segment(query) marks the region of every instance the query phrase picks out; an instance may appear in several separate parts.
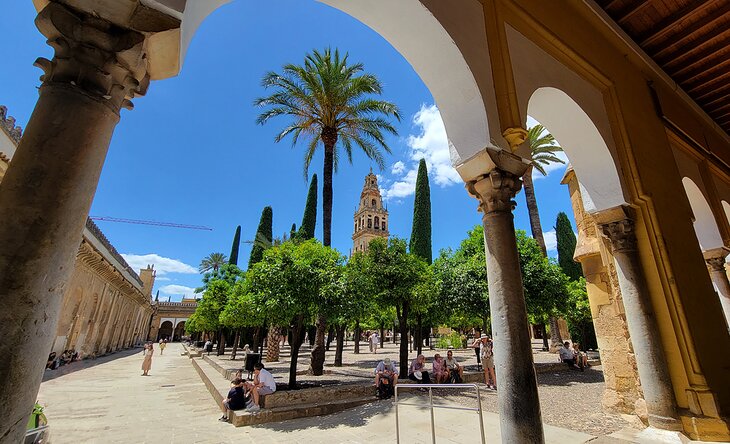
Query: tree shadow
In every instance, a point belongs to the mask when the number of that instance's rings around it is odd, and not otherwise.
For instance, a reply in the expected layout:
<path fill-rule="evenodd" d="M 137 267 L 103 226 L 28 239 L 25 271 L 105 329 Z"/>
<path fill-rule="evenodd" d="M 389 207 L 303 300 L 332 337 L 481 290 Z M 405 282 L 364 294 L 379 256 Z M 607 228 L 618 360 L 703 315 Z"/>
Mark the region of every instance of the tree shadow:
<path fill-rule="evenodd" d="M 584 372 L 568 369 L 566 365 L 565 369 L 555 372 L 538 373 L 537 376 L 538 384 L 548 386 L 570 386 L 576 384 L 588 384 L 603 383 L 605 382 L 602 370 L 600 368 L 592 367 L 586 368 Z"/>
<path fill-rule="evenodd" d="M 376 401 L 339 412 L 327 415 L 294 419 L 275 423 L 269 423 L 251 426 L 249 427 L 263 429 L 281 432 L 292 432 L 307 429 L 315 428 L 323 430 L 332 429 L 341 426 L 346 426 L 354 428 L 361 427 L 365 425 L 376 416 L 390 413 L 394 408 L 392 400 L 384 400 L 382 401 Z"/>

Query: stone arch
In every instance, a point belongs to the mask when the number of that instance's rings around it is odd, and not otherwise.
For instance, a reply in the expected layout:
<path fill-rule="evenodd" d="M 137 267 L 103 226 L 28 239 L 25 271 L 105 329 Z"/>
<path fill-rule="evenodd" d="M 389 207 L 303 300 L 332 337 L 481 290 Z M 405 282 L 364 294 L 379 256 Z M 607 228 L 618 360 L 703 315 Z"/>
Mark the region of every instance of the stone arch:
<path fill-rule="evenodd" d="M 162 322 L 158 331 L 158 340 L 164 338 L 172 338 L 173 330 L 173 323 L 172 321 L 166 320 L 166 321 Z"/>
<path fill-rule="evenodd" d="M 493 94 L 490 69 L 484 55 L 488 52 L 483 7 L 478 1 L 462 4 L 457 12 L 447 6 L 432 2 L 427 6 L 418 0 L 371 0 L 365 3 L 347 0 L 318 0 L 322 3 L 344 12 L 372 29 L 392 45 L 414 69 L 431 93 L 438 107 L 448 135 L 452 163 L 456 165 L 492 145 L 486 108 L 495 102 L 487 94 Z M 179 66 L 182 66 L 187 49 L 196 31 L 206 17 L 231 0 L 210 0 L 203 2 L 189 0 L 183 3 Z M 469 63 L 457 45 L 457 41 L 470 41 L 479 43 L 470 45 Z M 456 21 L 440 22 L 438 16 L 447 13 L 457 16 Z M 463 26 L 466 21 L 471 26 Z"/>
<path fill-rule="evenodd" d="M 683 177 L 682 183 L 687 194 L 694 219 L 693 223 L 701 249 L 704 251 L 723 247 L 724 243 L 711 208 L 702 191 L 693 180 L 688 177 Z M 725 201 L 723 206 L 727 215 L 729 208 Z"/>
<path fill-rule="evenodd" d="M 723 199 L 721 202 L 724 213 L 728 223 L 730 223 L 730 203 L 729 203 Z"/>
<path fill-rule="evenodd" d="M 546 127 L 549 132 L 553 134 L 563 148 L 573 167 L 579 180 L 585 209 L 590 212 L 606 209 L 624 204 L 625 200 L 616 164 L 604 138 L 590 117 L 570 96 L 560 89 L 552 87 L 540 87 L 533 92 L 528 102 L 527 113 Z"/>
<path fill-rule="evenodd" d="M 185 326 L 186 322 L 187 321 L 183 320 L 178 322 L 174 330 L 173 337 L 172 335 L 172 340 L 181 340 L 181 337 L 184 335 L 185 331 Z"/>

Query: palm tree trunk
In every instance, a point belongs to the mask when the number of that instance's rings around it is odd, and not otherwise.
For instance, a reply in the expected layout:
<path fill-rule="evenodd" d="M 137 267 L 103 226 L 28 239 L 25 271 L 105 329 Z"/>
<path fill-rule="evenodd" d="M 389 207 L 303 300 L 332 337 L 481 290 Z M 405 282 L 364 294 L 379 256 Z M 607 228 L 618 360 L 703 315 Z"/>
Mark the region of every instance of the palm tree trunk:
<path fill-rule="evenodd" d="M 530 223 L 532 235 L 539 245 L 544 256 L 547 256 L 546 244 L 543 235 L 533 183 L 532 176 L 533 167 L 529 167 L 527 171 L 523 176 L 523 184 Z"/>
<path fill-rule="evenodd" d="M 323 369 L 325 358 L 325 334 L 327 327 L 326 318 L 321 312 L 317 317 L 316 333 L 314 346 L 311 352 L 310 373 L 315 376 L 321 376 L 323 373 Z"/>
<path fill-rule="evenodd" d="M 550 326 L 551 346 L 551 350 L 555 350 L 559 349 L 562 345 L 562 339 L 560 333 L 558 321 L 557 317 L 552 316 L 549 318 Z"/>
<path fill-rule="evenodd" d="M 266 362 L 275 362 L 279 361 L 279 357 L 280 351 L 279 342 L 281 334 L 281 328 L 272 324 L 269 328 L 267 338 L 267 345 Z"/>
<path fill-rule="evenodd" d="M 323 182 L 323 188 L 322 192 L 323 200 L 323 246 L 331 246 L 332 204 L 333 206 L 333 182 L 334 160 L 334 148 L 337 138 L 336 131 L 333 138 L 330 134 L 327 138 L 325 133 L 327 129 L 322 132 L 322 137 L 325 144 L 324 155 Z M 333 139 L 330 145 L 329 139 Z"/>

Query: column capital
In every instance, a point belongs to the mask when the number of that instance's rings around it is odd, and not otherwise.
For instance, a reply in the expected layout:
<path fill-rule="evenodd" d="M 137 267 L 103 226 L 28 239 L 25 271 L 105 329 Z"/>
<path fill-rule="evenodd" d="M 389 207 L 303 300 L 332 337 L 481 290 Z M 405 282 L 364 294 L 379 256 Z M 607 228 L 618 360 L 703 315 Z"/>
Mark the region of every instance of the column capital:
<path fill-rule="evenodd" d="M 45 71 L 41 77 L 42 87 L 48 85 L 63 85 L 79 89 L 85 94 L 102 101 L 116 113 L 123 107 L 131 110 L 133 106 L 130 100 L 136 95 L 144 95 L 149 82 L 144 44 L 145 37 L 142 33 L 118 27 L 108 22 L 87 14 L 80 13 L 53 1 L 47 5 L 38 15 L 35 21 L 40 32 L 48 38 L 47 43 L 55 50 L 53 59 L 38 58 L 34 65 Z"/>
<path fill-rule="evenodd" d="M 602 236 L 610 240 L 612 252 L 623 252 L 636 251 L 637 247 L 635 232 L 634 212 L 631 207 L 625 205 L 621 205 L 590 214 L 596 223 Z"/>
<path fill-rule="evenodd" d="M 730 249 L 726 247 L 722 247 L 720 248 L 703 251 L 703 256 L 708 267 L 712 271 L 725 272 L 726 257 L 730 253 Z"/>
<path fill-rule="evenodd" d="M 520 177 L 514 174 L 499 169 L 495 169 L 487 174 L 473 181 L 467 183 L 466 185 L 468 192 L 478 199 L 480 203 L 479 210 L 485 214 L 496 212 L 510 212 L 515 208 L 516 204 L 513 199 L 522 186 L 522 182 Z"/>

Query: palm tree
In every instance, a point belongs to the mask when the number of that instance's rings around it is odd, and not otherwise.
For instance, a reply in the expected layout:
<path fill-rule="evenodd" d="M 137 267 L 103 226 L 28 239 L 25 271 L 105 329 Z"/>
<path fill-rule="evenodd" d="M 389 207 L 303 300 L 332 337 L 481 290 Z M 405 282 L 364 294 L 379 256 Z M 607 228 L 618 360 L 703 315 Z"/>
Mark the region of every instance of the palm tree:
<path fill-rule="evenodd" d="M 390 121 L 390 116 L 400 120 L 400 112 L 395 104 L 371 97 L 382 94 L 382 85 L 375 75 L 365 73 L 363 63 L 348 64 L 348 55 L 340 56 L 339 51 L 327 48 L 322 52 L 316 50 L 306 55 L 303 65 L 288 64 L 284 66 L 282 74 L 270 72 L 265 75 L 262 81 L 263 88 L 275 90 L 270 96 L 255 100 L 255 106 L 268 108 L 257 117 L 257 123 L 264 124 L 276 116 L 290 116 L 291 122 L 275 136 L 276 143 L 291 134 L 293 146 L 301 138 L 307 141 L 304 158 L 304 175 L 307 179 L 310 164 L 321 142 L 324 151 L 323 180 L 323 245 L 331 246 L 331 234 L 333 187 L 333 174 L 337 170 L 340 157 L 339 146 L 352 164 L 353 146 L 358 147 L 382 169 L 384 165 L 382 150 L 391 153 L 383 133 L 397 135 L 397 131 Z M 311 370 L 314 375 L 322 375 L 325 356 L 324 337 L 327 321 L 321 312 L 317 318 L 317 329 L 315 345 L 312 351 Z"/>
<path fill-rule="evenodd" d="M 530 165 L 523 176 L 523 184 L 531 228 L 532 236 L 538 243 L 544 255 L 547 256 L 547 252 L 540 220 L 532 176 L 533 169 L 537 169 L 544 176 L 548 176 L 545 167 L 553 163 L 564 163 L 564 161 L 556 156 L 555 152 L 562 152 L 563 150 L 556 142 L 554 137 L 547 131 L 543 125 L 538 124 L 528 129 L 528 140 L 530 144 L 532 160 Z"/>
<path fill-rule="evenodd" d="M 538 242 L 544 256 L 548 256 L 540 220 L 532 177 L 533 169 L 537 169 L 544 176 L 548 176 L 545 167 L 555 162 L 563 164 L 565 162 L 554 154 L 564 150 L 556 142 L 554 136 L 547 131 L 543 125 L 538 124 L 528 129 L 528 140 L 530 144 L 532 161 L 523 177 L 523 183 L 526 201 L 533 238 Z M 560 337 L 558 321 L 555 316 L 550 316 L 549 321 L 550 327 L 551 343 L 555 346 L 562 343 L 562 338 Z M 544 349 L 549 349 L 546 335 L 543 334 Z M 547 330 L 543 326 L 543 331 Z"/>
<path fill-rule="evenodd" d="M 223 265 L 227 263 L 227 258 L 225 254 L 216 252 L 209 255 L 202 260 L 199 266 L 199 272 L 204 273 L 212 270 L 212 271 L 216 272 Z"/>
<path fill-rule="evenodd" d="M 354 146 L 358 147 L 381 168 L 385 167 L 382 150 L 391 153 L 383 133 L 397 135 L 397 131 L 388 118 L 392 116 L 400 121 L 400 113 L 396 105 L 389 102 L 375 99 L 370 96 L 382 94 L 382 85 L 374 75 L 363 72 L 364 66 L 360 63 L 348 65 L 348 55 L 340 57 L 339 51 L 326 48 L 323 53 L 316 50 L 306 55 L 303 66 L 291 64 L 284 65 L 282 75 L 275 72 L 266 73 L 262 81 L 262 87 L 275 89 L 270 96 L 257 99 L 254 105 L 268 108 L 258 116 L 257 123 L 262 124 L 277 116 L 288 116 L 293 120 L 274 138 L 277 143 L 290 134 L 294 146 L 301 137 L 307 141 L 304 159 L 304 174 L 307 178 L 311 161 L 321 141 L 324 150 L 323 183 L 323 245 L 331 246 L 331 233 L 333 173 L 337 171 L 340 155 L 338 142 L 351 164 Z"/>

